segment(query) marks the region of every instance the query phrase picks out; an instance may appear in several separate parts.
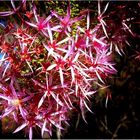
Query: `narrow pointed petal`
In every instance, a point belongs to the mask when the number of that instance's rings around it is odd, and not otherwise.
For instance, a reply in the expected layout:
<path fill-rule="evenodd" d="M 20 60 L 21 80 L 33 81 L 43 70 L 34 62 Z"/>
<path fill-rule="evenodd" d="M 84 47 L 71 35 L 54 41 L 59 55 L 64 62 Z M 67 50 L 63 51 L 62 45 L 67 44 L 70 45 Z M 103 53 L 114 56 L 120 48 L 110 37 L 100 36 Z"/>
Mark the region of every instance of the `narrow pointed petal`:
<path fill-rule="evenodd" d="M 29 129 L 29 139 L 32 140 L 33 135 L 33 131 L 31 126 Z"/>
<path fill-rule="evenodd" d="M 44 89 L 46 88 L 46 87 L 36 80 L 35 81 L 32 77 L 32 81 L 37 85 Z"/>
<path fill-rule="evenodd" d="M 6 14 L 8 14 L 12 11 L 2 11 L 4 12 L 0 12 L 0 16 Z"/>
<path fill-rule="evenodd" d="M 55 116 L 61 114 L 61 113 L 65 113 L 67 111 L 63 110 L 65 111 L 58 111 L 51 114 L 51 116 Z"/>
<path fill-rule="evenodd" d="M 53 38 L 51 29 L 49 25 L 50 24 L 47 25 L 48 31 L 48 32 L 51 44 L 53 43 Z"/>
<path fill-rule="evenodd" d="M 11 0 L 11 4 L 14 10 L 16 9 L 15 7 L 15 3 L 14 5 L 13 0 Z"/>
<path fill-rule="evenodd" d="M 90 92 L 86 92 L 85 95 L 88 96 L 95 94 L 97 91 L 88 91 Z"/>
<path fill-rule="evenodd" d="M 62 40 L 55 45 L 58 45 L 62 44 L 68 41 L 69 39 L 70 41 L 70 37 L 65 38 L 64 40 Z"/>
<path fill-rule="evenodd" d="M 28 65 L 32 73 L 34 72 L 29 62 L 26 60 L 26 62 Z"/>
<path fill-rule="evenodd" d="M 17 133 L 18 132 L 27 126 L 27 123 L 24 123 L 16 129 L 13 133 Z"/>
<path fill-rule="evenodd" d="M 72 82 L 72 84 L 75 80 L 75 75 L 73 67 L 70 68 L 71 70 Z"/>
<path fill-rule="evenodd" d="M 60 17 L 55 11 L 51 11 L 52 16 L 54 16 L 59 19 L 60 19 Z"/>
<path fill-rule="evenodd" d="M 98 78 L 101 82 L 105 84 L 104 82 L 101 78 L 98 72 L 95 70 L 95 72 Z"/>
<path fill-rule="evenodd" d="M 78 88 L 79 88 L 77 80 L 75 84 L 75 88 L 76 98 L 78 94 Z"/>
<path fill-rule="evenodd" d="M 36 7 L 34 5 L 33 7 L 33 11 L 35 19 L 37 23 L 39 22 L 36 11 Z"/>
<path fill-rule="evenodd" d="M 122 55 L 119 49 L 118 48 L 118 47 L 115 43 L 115 49 L 119 54 L 121 57 Z"/>
<path fill-rule="evenodd" d="M 111 41 L 110 47 L 110 51 L 111 53 L 113 49 L 113 45 Z"/>
<path fill-rule="evenodd" d="M 93 113 L 89 107 L 88 106 L 86 102 L 84 100 L 83 102 L 84 104 L 87 109 L 92 113 Z"/>
<path fill-rule="evenodd" d="M 54 64 L 50 65 L 47 69 L 48 71 L 51 70 L 57 66 L 57 64 Z"/>
<path fill-rule="evenodd" d="M 4 12 L 0 12 L 0 16 L 8 16 L 14 14 L 14 11 L 8 11 Z"/>
<path fill-rule="evenodd" d="M 133 37 L 134 35 L 134 34 L 126 24 L 126 23 L 123 22 L 122 24 L 124 25 L 127 30 L 128 28 L 128 30 Z"/>
<path fill-rule="evenodd" d="M 65 128 L 63 128 L 57 123 L 51 119 L 48 120 L 56 127 L 63 130 Z"/>
<path fill-rule="evenodd" d="M 77 61 L 80 54 L 81 53 L 77 52 L 75 57 L 72 62 L 73 62 Z"/>
<path fill-rule="evenodd" d="M 71 110 L 72 109 L 69 104 L 65 98 L 66 97 L 62 97 L 64 101 L 65 102 L 67 107 Z"/>
<path fill-rule="evenodd" d="M 105 107 L 107 108 L 108 99 L 108 95 L 107 95 L 105 103 Z"/>
<path fill-rule="evenodd" d="M 0 93 L 0 98 L 1 98 L 5 100 L 10 101 L 10 97 L 9 99 L 8 97 L 3 95 L 3 94 Z"/>
<path fill-rule="evenodd" d="M 46 90 L 45 94 L 44 94 L 39 102 L 38 107 L 39 109 L 41 107 L 46 97 L 48 92 Z"/>
<path fill-rule="evenodd" d="M 86 42 L 86 46 L 88 49 L 89 45 L 89 37 L 87 37 Z"/>
<path fill-rule="evenodd" d="M 25 102 L 31 99 L 32 97 L 33 96 L 29 96 L 24 98 L 20 101 L 22 102 Z"/>
<path fill-rule="evenodd" d="M 60 79 L 62 87 L 64 86 L 64 78 L 62 68 L 59 68 Z"/>
<path fill-rule="evenodd" d="M 68 50 L 61 48 L 56 48 L 56 49 L 61 51 L 65 53 L 69 52 L 68 51 Z"/>
<path fill-rule="evenodd" d="M 58 29 L 62 27 L 59 25 L 56 26 L 52 27 L 51 30 L 54 31 L 60 31 Z"/>
<path fill-rule="evenodd" d="M 46 125 L 47 121 L 45 120 L 42 127 L 41 132 L 41 133 L 42 138 L 46 129 Z"/>
<path fill-rule="evenodd" d="M 103 25 L 106 26 L 107 26 L 106 22 L 102 19 L 100 20 Z"/>
<path fill-rule="evenodd" d="M 10 114 L 15 108 L 14 107 L 10 107 L 8 108 L 7 109 L 6 107 L 5 112 L 2 116 L 2 118 Z"/>
<path fill-rule="evenodd" d="M 81 109 L 82 117 L 86 124 L 87 124 L 87 122 L 85 118 L 85 114 L 84 109 Z"/>
<path fill-rule="evenodd" d="M 101 22 L 102 27 L 105 34 L 107 38 L 109 38 L 107 32 L 103 23 Z"/>
<path fill-rule="evenodd" d="M 47 23 L 52 17 L 52 15 L 49 15 L 43 22 L 43 24 L 47 24 Z"/>
<path fill-rule="evenodd" d="M 108 2 L 105 7 L 102 13 L 102 15 L 105 13 L 109 5 L 109 2 Z"/>
<path fill-rule="evenodd" d="M 52 96 L 60 106 L 64 106 L 64 105 L 60 99 L 59 100 L 58 95 L 56 96 L 52 91 L 51 94 Z"/>
<path fill-rule="evenodd" d="M 73 105 L 71 100 L 68 96 L 68 100 L 71 106 L 72 108 L 73 106 Z"/>
<path fill-rule="evenodd" d="M 22 107 L 21 106 L 20 104 L 19 107 L 19 108 L 21 116 L 25 119 L 26 119 L 26 113 Z"/>
<path fill-rule="evenodd" d="M 17 115 L 14 111 L 12 114 L 14 119 L 17 124 L 18 122 L 18 120 Z"/>
<path fill-rule="evenodd" d="M 3 73 L 2 76 L 3 78 L 5 75 L 7 70 L 10 65 L 10 61 L 6 66 L 6 68 L 5 68 Z"/>
<path fill-rule="evenodd" d="M 82 32 L 85 33 L 84 28 L 83 30 L 80 26 L 76 27 Z"/>
<path fill-rule="evenodd" d="M 106 46 L 106 44 L 100 40 L 95 37 L 94 37 L 93 41 L 94 40 L 100 44 L 104 46 Z"/>
<path fill-rule="evenodd" d="M 98 1 L 98 15 L 102 14 L 101 13 L 101 10 L 100 1 Z"/>
<path fill-rule="evenodd" d="M 42 33 L 47 37 L 49 37 L 46 31 L 44 30 L 42 30 Z"/>
<path fill-rule="evenodd" d="M 90 16 L 88 11 L 87 18 L 87 31 L 89 29 L 90 23 Z"/>
<path fill-rule="evenodd" d="M 4 24 L 0 23 L 0 27 L 5 28 L 6 26 Z"/>
<path fill-rule="evenodd" d="M 25 21 L 28 25 L 33 27 L 36 28 L 37 28 L 37 25 L 34 24 L 29 22 Z"/>
<path fill-rule="evenodd" d="M 54 56 L 54 49 L 52 48 L 50 50 L 49 48 L 48 54 L 48 58 L 50 55 Z"/>
<path fill-rule="evenodd" d="M 6 53 L 3 54 L 3 56 L 1 52 L 2 57 L 1 55 L 0 62 L 0 66 L 3 64 L 1 63 L 7 59 L 3 58 L 5 57 Z"/>

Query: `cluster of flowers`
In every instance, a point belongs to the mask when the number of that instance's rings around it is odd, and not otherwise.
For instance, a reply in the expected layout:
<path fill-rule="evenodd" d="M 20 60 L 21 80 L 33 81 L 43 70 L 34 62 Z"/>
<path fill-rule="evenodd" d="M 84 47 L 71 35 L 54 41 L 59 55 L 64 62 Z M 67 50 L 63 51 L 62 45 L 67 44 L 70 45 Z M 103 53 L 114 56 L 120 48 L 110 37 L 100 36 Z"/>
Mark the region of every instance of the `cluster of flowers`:
<path fill-rule="evenodd" d="M 15 133 L 25 128 L 29 131 L 29 138 L 32 139 L 33 131 L 33 127 L 39 127 L 41 130 L 42 138 L 45 132 L 52 136 L 52 130 L 55 126 L 58 130 L 63 130 L 68 123 L 69 113 L 75 108 L 75 104 L 80 108 L 82 116 L 85 121 L 85 109 L 92 111 L 89 106 L 90 104 L 90 99 L 96 92 L 98 88 L 96 87 L 102 87 L 106 86 L 105 81 L 107 77 L 116 72 L 111 57 L 112 51 L 109 44 L 106 39 L 108 35 L 106 31 L 106 24 L 102 17 L 108 6 L 107 4 L 103 12 L 99 11 L 98 23 L 95 27 L 90 27 L 90 12 L 88 11 L 83 15 L 73 18 L 70 17 L 70 3 L 68 6 L 66 16 L 61 16 L 54 11 L 47 17 L 41 17 L 37 12 L 36 6 L 33 3 L 32 10 L 25 13 L 23 18 L 23 13 L 19 12 L 27 2 L 23 0 L 18 8 L 17 8 L 12 0 L 11 3 L 13 10 L 4 12 L 0 12 L 0 16 L 13 16 L 17 15 L 17 21 L 13 23 L 8 22 L 7 26 L 1 23 L 3 30 L 2 34 L 0 36 L 0 51 L 1 55 L 0 60 L 0 102 L 1 110 L 0 119 L 6 117 L 13 118 L 18 126 L 14 133 Z M 86 26 L 82 27 L 79 23 L 86 19 Z M 76 31 L 73 33 L 73 28 Z M 7 39 L 10 38 L 10 41 Z"/>

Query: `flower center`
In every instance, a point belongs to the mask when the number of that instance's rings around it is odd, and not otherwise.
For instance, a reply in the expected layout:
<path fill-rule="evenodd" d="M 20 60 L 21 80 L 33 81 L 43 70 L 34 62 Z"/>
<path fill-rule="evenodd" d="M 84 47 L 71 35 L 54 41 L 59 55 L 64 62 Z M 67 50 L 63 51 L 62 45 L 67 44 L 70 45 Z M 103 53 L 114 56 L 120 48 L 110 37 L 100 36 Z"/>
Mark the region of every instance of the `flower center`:
<path fill-rule="evenodd" d="M 18 106 L 20 104 L 20 100 L 18 99 L 13 99 L 10 103 L 11 105 Z"/>

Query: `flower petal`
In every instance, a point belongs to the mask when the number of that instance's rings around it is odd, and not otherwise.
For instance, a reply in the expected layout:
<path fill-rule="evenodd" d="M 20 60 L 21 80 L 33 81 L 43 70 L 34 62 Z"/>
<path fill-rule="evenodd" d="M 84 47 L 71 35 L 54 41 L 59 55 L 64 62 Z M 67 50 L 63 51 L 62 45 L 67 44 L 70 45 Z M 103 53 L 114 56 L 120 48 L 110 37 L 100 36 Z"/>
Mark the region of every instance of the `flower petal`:
<path fill-rule="evenodd" d="M 5 96 L 2 94 L 0 94 L 0 98 L 4 99 L 5 100 L 10 101 L 10 99 L 6 96 Z"/>
<path fill-rule="evenodd" d="M 54 126 L 58 128 L 63 130 L 65 128 L 63 128 L 57 123 L 53 120 L 52 119 L 48 119 Z"/>
<path fill-rule="evenodd" d="M 16 129 L 13 133 L 17 133 L 18 132 L 27 126 L 27 123 L 24 123 Z"/>
<path fill-rule="evenodd" d="M 48 71 L 51 70 L 57 66 L 57 64 L 54 64 L 50 65 L 47 69 Z"/>
<path fill-rule="evenodd" d="M 32 140 L 33 135 L 33 131 L 31 126 L 29 129 L 29 139 Z"/>
<path fill-rule="evenodd" d="M 62 87 L 64 86 L 64 78 L 62 68 L 59 68 L 60 79 Z"/>
<path fill-rule="evenodd" d="M 64 39 L 57 43 L 56 45 L 59 45 L 64 43 L 68 41 L 69 39 L 70 41 L 70 37 L 68 37 Z"/>
<path fill-rule="evenodd" d="M 58 97 L 58 93 L 57 96 L 52 92 L 50 92 L 52 96 L 60 106 L 64 106 L 64 105 L 60 99 Z"/>
<path fill-rule="evenodd" d="M 50 40 L 51 44 L 53 43 L 53 37 L 51 29 L 48 23 L 47 26 L 47 27 Z"/>
<path fill-rule="evenodd" d="M 48 92 L 46 91 L 44 95 L 42 97 L 38 104 L 38 108 L 40 108 L 44 101 L 46 97 Z"/>

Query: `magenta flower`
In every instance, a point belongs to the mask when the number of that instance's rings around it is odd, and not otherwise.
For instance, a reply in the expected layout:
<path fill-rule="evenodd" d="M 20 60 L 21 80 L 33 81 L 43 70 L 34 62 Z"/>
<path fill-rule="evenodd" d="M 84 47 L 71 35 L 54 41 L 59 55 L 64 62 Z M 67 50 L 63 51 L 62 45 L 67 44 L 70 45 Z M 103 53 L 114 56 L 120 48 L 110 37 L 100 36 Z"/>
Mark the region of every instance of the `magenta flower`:
<path fill-rule="evenodd" d="M 74 19 L 71 18 L 70 3 L 68 5 L 66 16 L 60 16 L 54 11 L 52 11 L 52 15 L 56 17 L 60 22 L 60 26 L 62 31 L 63 32 L 68 36 L 69 36 L 69 32 L 71 32 L 71 28 L 72 24 L 73 24 L 78 21 L 82 18 L 82 16 L 77 18 L 72 18 Z"/>
<path fill-rule="evenodd" d="M 106 36 L 107 38 L 108 36 L 105 26 L 107 26 L 104 20 L 103 19 L 104 17 L 103 16 L 107 9 L 109 4 L 109 2 L 107 3 L 103 11 L 104 12 L 101 12 L 101 8 L 100 1 L 98 3 L 98 19 L 101 24 L 101 25 Z"/>
<path fill-rule="evenodd" d="M 27 118 L 22 125 L 17 128 L 13 133 L 19 132 L 21 130 L 26 127 L 28 127 L 29 131 L 29 139 L 32 140 L 33 134 L 33 127 L 37 126 L 35 125 L 39 126 L 39 123 L 37 118 L 35 117 L 29 117 L 31 118 Z"/>
<path fill-rule="evenodd" d="M 4 94 L 0 94 L 0 98 L 4 100 L 5 102 L 5 106 L 8 106 L 5 109 L 4 113 L 1 115 L 1 119 L 2 118 L 11 114 L 11 112 L 14 118 L 16 122 L 17 121 L 18 121 L 17 117 L 17 113 L 19 109 L 21 115 L 25 120 L 26 116 L 26 111 L 22 106 L 23 103 L 31 99 L 31 96 L 26 97 L 22 99 L 22 94 L 21 92 L 19 97 L 18 93 L 15 90 L 14 86 L 13 88 L 13 80 L 12 80 L 9 88 L 5 88 L 2 84 L 1 87 L 2 91 L 3 89 Z"/>

